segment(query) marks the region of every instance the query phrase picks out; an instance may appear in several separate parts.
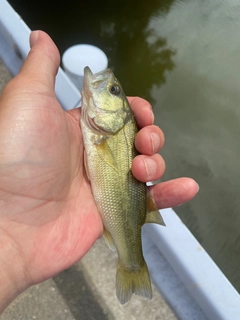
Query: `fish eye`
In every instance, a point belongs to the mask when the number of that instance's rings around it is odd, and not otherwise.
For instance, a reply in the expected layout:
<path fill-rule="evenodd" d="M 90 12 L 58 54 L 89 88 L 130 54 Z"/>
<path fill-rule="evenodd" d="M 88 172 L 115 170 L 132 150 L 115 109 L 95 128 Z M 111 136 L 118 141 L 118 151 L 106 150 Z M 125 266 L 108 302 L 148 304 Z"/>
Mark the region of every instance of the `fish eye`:
<path fill-rule="evenodd" d="M 111 94 L 118 95 L 120 92 L 120 87 L 117 85 L 113 85 L 112 87 L 111 85 L 110 92 Z"/>

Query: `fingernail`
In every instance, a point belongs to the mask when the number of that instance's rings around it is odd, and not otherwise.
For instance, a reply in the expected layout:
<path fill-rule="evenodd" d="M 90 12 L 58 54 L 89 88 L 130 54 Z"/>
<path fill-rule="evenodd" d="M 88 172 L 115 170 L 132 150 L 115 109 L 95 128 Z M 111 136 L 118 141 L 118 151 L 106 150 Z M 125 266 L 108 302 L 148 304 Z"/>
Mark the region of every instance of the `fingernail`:
<path fill-rule="evenodd" d="M 152 120 L 151 118 L 151 124 L 153 124 L 155 119 L 154 118 L 154 114 L 152 110 L 150 110 Z"/>
<path fill-rule="evenodd" d="M 152 115 L 152 124 L 153 124 L 155 119 L 153 111 L 152 113 L 151 111 Z"/>
<path fill-rule="evenodd" d="M 157 133 L 151 132 L 150 132 L 149 136 L 150 135 L 152 150 L 153 153 L 158 152 L 160 149 L 160 139 L 159 135 L 155 134 Z"/>
<path fill-rule="evenodd" d="M 198 193 L 200 188 L 199 184 L 197 182 L 197 186 L 198 188 L 196 193 Z"/>
<path fill-rule="evenodd" d="M 147 157 L 143 160 L 144 162 L 145 167 L 148 177 L 151 177 L 156 171 L 157 167 L 155 161 L 150 158 Z"/>
<path fill-rule="evenodd" d="M 32 48 L 37 41 L 39 36 L 39 32 L 36 30 L 37 31 L 32 31 L 30 35 L 30 47 Z"/>

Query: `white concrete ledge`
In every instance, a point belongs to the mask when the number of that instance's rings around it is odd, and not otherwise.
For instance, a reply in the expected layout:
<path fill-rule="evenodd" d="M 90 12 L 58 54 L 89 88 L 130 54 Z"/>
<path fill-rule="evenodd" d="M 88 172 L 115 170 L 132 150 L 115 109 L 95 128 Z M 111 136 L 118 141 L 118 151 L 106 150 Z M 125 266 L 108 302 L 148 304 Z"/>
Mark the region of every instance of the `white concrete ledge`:
<path fill-rule="evenodd" d="M 144 226 L 143 234 L 149 240 L 143 239 L 144 251 L 151 273 L 152 278 L 155 284 L 171 306 L 180 319 L 204 319 L 202 313 L 204 314 L 207 319 L 222 320 L 240 320 L 240 296 L 225 276 L 192 234 L 172 209 L 160 210 L 166 224 L 166 228 L 153 224 Z M 167 280 L 162 278 L 162 273 L 169 274 Z M 183 297 L 189 302 L 187 305 L 182 302 Z M 157 256 L 159 260 L 158 266 L 154 260 Z M 195 300 L 190 302 L 189 294 Z M 151 253 L 151 245 L 153 246 L 154 254 Z M 180 289 L 181 284 L 186 290 Z M 177 291 L 180 297 L 175 297 Z M 191 317 L 188 316 L 191 312 Z"/>

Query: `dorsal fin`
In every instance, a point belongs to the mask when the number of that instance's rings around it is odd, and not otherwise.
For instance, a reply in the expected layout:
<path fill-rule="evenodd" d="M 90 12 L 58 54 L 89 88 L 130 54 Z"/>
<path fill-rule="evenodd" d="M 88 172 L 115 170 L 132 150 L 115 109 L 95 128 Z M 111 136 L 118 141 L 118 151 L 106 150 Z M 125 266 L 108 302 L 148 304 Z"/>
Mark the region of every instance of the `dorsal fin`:
<path fill-rule="evenodd" d="M 146 216 L 145 223 L 154 223 L 165 226 L 164 220 L 163 219 L 161 215 L 159 210 L 157 210 L 156 206 L 149 193 L 147 195 L 147 212 Z"/>

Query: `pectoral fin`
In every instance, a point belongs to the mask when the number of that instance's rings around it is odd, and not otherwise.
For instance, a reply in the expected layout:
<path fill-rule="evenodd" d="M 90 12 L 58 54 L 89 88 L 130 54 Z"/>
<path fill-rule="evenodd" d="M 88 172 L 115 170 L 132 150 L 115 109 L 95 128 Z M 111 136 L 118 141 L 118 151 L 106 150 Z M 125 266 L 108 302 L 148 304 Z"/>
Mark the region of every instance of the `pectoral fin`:
<path fill-rule="evenodd" d="M 100 144 L 96 145 L 96 147 L 99 157 L 111 167 L 116 170 L 117 170 L 117 164 L 111 149 L 110 148 L 107 143 L 107 141 L 102 141 Z"/>
<path fill-rule="evenodd" d="M 147 211 L 145 223 L 154 223 L 165 226 L 164 220 L 163 219 L 159 211 L 156 207 L 154 202 L 150 196 L 150 194 L 148 194 L 147 199 Z"/>
<path fill-rule="evenodd" d="M 84 150 L 84 165 L 86 174 L 89 181 L 90 181 L 90 177 L 89 173 L 88 164 L 86 156 L 86 152 Z"/>

